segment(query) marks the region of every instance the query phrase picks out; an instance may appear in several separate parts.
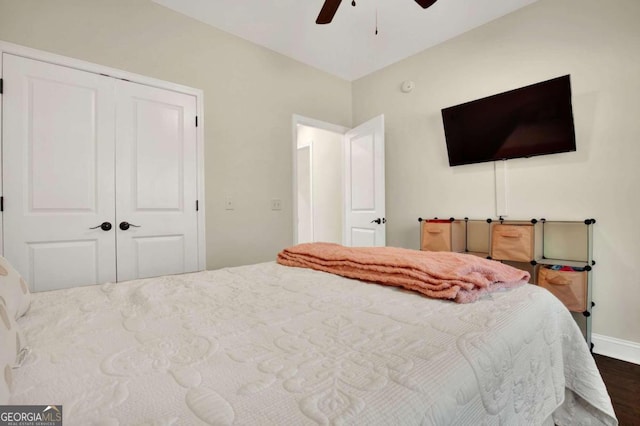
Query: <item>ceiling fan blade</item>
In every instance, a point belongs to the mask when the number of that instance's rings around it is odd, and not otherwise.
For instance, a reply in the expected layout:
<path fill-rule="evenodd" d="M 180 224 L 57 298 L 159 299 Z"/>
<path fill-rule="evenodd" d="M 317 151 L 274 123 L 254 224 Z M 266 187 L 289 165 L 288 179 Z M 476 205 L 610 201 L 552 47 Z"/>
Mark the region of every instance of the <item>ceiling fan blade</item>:
<path fill-rule="evenodd" d="M 415 0 L 419 5 L 425 9 L 429 7 L 434 4 L 437 0 Z"/>
<path fill-rule="evenodd" d="M 316 21 L 316 24 L 327 24 L 331 22 L 342 0 L 326 0 L 320 12 Z"/>

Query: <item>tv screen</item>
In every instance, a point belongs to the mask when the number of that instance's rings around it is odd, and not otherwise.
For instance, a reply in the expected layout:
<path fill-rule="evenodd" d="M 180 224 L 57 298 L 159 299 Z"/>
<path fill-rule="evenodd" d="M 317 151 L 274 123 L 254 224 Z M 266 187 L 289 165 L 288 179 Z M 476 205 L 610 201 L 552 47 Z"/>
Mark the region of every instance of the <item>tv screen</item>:
<path fill-rule="evenodd" d="M 442 114 L 450 166 L 548 154 L 575 151 L 576 147 L 571 99 L 570 75 L 561 77 L 443 109 Z"/>

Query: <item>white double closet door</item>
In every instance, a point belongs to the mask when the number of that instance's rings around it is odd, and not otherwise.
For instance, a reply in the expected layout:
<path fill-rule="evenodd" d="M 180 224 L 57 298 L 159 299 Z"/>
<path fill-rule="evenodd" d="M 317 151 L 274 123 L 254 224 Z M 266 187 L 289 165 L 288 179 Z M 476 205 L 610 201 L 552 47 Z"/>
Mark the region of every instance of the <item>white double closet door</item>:
<path fill-rule="evenodd" d="M 26 278 L 34 291 L 40 291 L 198 270 L 198 226 L 196 206 L 197 193 L 196 100 L 194 96 L 130 82 L 4 53 L 3 58 L 3 190 L 4 199 L 3 230 L 4 254 Z"/>

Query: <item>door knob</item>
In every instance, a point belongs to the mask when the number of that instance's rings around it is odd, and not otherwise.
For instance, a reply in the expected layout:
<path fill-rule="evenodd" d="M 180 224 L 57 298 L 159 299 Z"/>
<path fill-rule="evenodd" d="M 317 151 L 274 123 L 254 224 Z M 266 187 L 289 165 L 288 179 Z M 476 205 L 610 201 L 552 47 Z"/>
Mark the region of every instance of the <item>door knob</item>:
<path fill-rule="evenodd" d="M 125 221 L 124 221 L 119 224 L 119 228 L 124 231 L 124 230 L 128 230 L 131 227 L 140 227 L 142 226 L 132 224 Z"/>
<path fill-rule="evenodd" d="M 90 229 L 95 229 L 100 228 L 104 231 L 108 231 L 112 229 L 112 226 L 110 222 L 103 222 L 103 223 L 97 226 L 89 228 Z"/>
<path fill-rule="evenodd" d="M 376 219 L 371 221 L 371 223 L 375 223 L 380 224 L 382 223 L 382 219 L 378 218 Z"/>

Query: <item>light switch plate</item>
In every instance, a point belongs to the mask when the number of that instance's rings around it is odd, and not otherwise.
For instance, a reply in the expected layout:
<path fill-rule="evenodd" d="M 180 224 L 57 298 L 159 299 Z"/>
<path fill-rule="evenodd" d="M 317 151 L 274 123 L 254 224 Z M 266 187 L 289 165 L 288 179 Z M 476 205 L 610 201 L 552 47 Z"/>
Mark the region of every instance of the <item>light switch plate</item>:
<path fill-rule="evenodd" d="M 271 202 L 271 210 L 282 210 L 282 203 L 281 199 L 272 199 Z"/>

